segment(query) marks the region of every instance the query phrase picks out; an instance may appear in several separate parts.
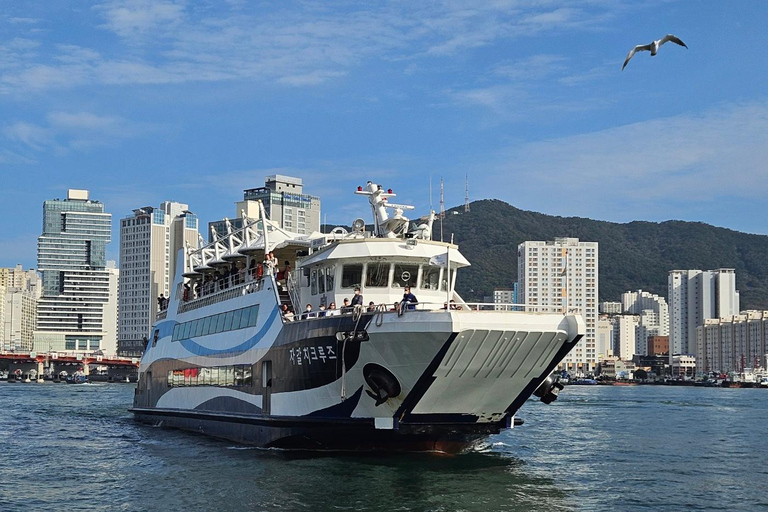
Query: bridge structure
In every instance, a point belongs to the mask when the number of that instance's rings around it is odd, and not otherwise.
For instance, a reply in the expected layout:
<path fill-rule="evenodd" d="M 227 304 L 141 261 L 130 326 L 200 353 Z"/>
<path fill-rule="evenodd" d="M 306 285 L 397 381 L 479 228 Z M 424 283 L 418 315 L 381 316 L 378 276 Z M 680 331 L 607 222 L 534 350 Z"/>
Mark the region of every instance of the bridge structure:
<path fill-rule="evenodd" d="M 104 366 L 111 370 L 122 371 L 127 374 L 137 372 L 139 365 L 139 359 L 95 354 L 81 353 L 33 352 L 20 353 L 16 352 L 0 351 L 0 361 L 7 361 L 11 367 L 26 369 L 37 369 L 37 376 L 42 376 L 46 366 L 52 373 L 54 366 L 78 366 L 86 376 L 90 373 L 90 366 Z"/>

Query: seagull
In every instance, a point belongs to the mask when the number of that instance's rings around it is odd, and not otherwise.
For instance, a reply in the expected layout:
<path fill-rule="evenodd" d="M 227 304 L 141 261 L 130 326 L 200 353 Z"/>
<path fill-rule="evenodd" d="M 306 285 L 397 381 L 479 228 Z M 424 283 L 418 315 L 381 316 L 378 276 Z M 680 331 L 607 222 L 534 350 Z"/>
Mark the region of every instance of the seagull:
<path fill-rule="evenodd" d="M 621 69 L 623 71 L 630 59 L 639 51 L 651 51 L 651 56 L 655 56 L 659 48 L 666 42 L 671 41 L 683 47 L 688 48 L 686 44 L 680 39 L 673 35 L 669 34 L 658 40 L 656 40 L 648 44 L 635 46 L 628 54 Z"/>

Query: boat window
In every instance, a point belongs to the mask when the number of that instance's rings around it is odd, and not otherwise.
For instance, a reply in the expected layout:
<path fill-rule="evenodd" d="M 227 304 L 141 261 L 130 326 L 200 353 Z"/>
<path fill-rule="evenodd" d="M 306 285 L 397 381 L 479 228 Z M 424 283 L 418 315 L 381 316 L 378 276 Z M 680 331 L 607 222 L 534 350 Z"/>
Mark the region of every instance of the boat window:
<path fill-rule="evenodd" d="M 366 273 L 366 278 L 365 287 L 387 287 L 389 279 L 390 263 L 368 263 Z"/>
<path fill-rule="evenodd" d="M 243 311 L 238 309 L 238 310 L 233 311 L 232 321 L 230 329 L 238 329 L 239 327 L 242 312 Z M 225 321 L 225 325 L 226 327 L 226 323 Z"/>
<path fill-rule="evenodd" d="M 347 265 L 343 265 L 341 288 L 353 288 L 358 286 L 362 283 L 363 264 L 351 264 Z"/>
<path fill-rule="evenodd" d="M 210 331 L 211 317 L 206 317 L 202 319 L 202 335 L 206 335 L 210 334 Z"/>
<path fill-rule="evenodd" d="M 437 290 L 439 285 L 440 267 L 429 265 L 423 265 L 422 268 L 422 273 L 421 288 L 427 290 Z"/>
<path fill-rule="evenodd" d="M 451 278 L 452 279 L 455 272 L 455 270 L 451 269 L 452 270 L 445 269 L 443 273 L 441 284 L 441 290 L 443 291 L 447 291 L 448 289 L 448 281 L 449 283 Z M 449 277 L 449 273 L 450 271 L 450 275 Z"/>
<path fill-rule="evenodd" d="M 318 282 L 319 293 L 325 293 L 326 289 L 325 288 L 325 269 L 319 269 L 318 274 L 319 275 Z"/>
<path fill-rule="evenodd" d="M 176 324 L 174 327 L 173 331 L 172 340 L 175 341 L 179 339 L 180 330 L 183 328 L 182 324 Z"/>
<path fill-rule="evenodd" d="M 326 290 L 331 293 L 334 289 L 335 266 L 326 268 Z"/>
<path fill-rule="evenodd" d="M 216 328 L 215 332 L 217 333 L 225 331 L 224 330 L 224 325 L 226 314 L 222 313 L 218 315 L 217 316 Z"/>
<path fill-rule="evenodd" d="M 311 271 L 310 283 L 311 293 L 313 295 L 317 295 L 318 293 L 317 272 L 316 268 Z"/>
<path fill-rule="evenodd" d="M 249 316 L 248 325 L 250 327 L 256 326 L 258 317 L 259 306 L 257 305 L 258 306 L 253 306 L 250 308 L 250 312 Z"/>
<path fill-rule="evenodd" d="M 394 273 L 392 287 L 406 287 L 404 286 L 416 287 L 419 265 L 394 263 Z"/>
<path fill-rule="evenodd" d="M 184 326 L 183 334 L 182 335 L 182 339 L 187 339 L 190 337 L 191 323 L 190 321 L 190 323 L 186 323 Z"/>
<path fill-rule="evenodd" d="M 225 314 L 225 318 L 223 326 L 223 331 L 228 331 L 232 329 L 232 325 L 234 312 L 230 311 Z"/>
<path fill-rule="evenodd" d="M 203 332 L 204 323 L 204 319 L 200 319 L 195 322 L 195 332 L 194 336 L 197 337 L 201 336 Z"/>

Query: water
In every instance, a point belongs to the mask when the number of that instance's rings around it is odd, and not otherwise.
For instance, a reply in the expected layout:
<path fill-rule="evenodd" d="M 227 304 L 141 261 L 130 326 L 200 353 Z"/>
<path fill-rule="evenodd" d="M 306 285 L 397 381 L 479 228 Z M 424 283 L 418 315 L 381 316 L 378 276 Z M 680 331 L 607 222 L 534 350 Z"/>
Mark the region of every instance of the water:
<path fill-rule="evenodd" d="M 490 438 L 487 451 L 459 456 L 424 454 L 380 456 L 324 456 L 249 448 L 193 434 L 135 424 L 128 412 L 135 386 L 127 384 L 0 384 L 0 510 L 5 512 L 67 510 L 90 511 L 263 511 L 530 511 L 677 510 L 747 511 L 768 510 L 768 390 L 711 388 L 570 386 L 551 407 L 529 400 L 519 415 L 526 425 Z"/>

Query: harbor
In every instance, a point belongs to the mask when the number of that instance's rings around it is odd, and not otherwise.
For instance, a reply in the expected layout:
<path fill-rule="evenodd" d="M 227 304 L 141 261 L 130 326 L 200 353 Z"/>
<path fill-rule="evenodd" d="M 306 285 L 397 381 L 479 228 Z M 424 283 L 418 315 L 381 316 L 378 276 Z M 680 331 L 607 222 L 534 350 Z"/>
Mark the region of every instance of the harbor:
<path fill-rule="evenodd" d="M 15 385 L 0 382 L 0 408 L 4 411 L 0 429 L 0 478 L 4 511 L 57 510 L 64 503 L 77 510 L 121 510 L 127 512 L 180 508 L 190 510 L 254 510 L 477 511 L 591 512 L 681 510 L 753 512 L 767 506 L 768 472 L 760 461 L 768 457 L 768 450 L 760 433 L 768 421 L 768 395 L 761 390 L 656 386 L 567 386 L 551 406 L 529 399 L 518 414 L 525 424 L 492 437 L 479 451 L 456 457 L 411 454 L 368 456 L 315 454 L 257 449 L 173 430 L 146 428 L 134 422 L 127 410 L 132 400 L 134 385 L 98 383 L 81 386 Z M 55 478 L 64 463 L 77 477 Z"/>

